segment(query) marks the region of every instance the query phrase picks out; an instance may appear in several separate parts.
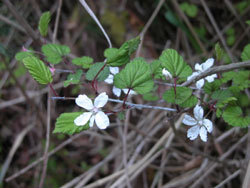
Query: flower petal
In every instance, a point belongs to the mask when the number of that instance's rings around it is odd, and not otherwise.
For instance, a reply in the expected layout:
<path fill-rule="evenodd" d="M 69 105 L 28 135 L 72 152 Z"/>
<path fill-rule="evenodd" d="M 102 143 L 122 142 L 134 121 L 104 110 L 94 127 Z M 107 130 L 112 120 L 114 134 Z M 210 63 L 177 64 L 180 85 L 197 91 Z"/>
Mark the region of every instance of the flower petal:
<path fill-rule="evenodd" d="M 200 129 L 199 134 L 202 141 L 206 142 L 207 140 L 207 130 L 203 125 Z"/>
<path fill-rule="evenodd" d="M 163 68 L 162 73 L 166 78 L 167 79 L 172 79 L 172 75 L 171 74 L 167 69 Z"/>
<path fill-rule="evenodd" d="M 100 111 L 95 115 L 95 119 L 96 125 L 97 125 L 99 129 L 106 129 L 109 125 L 110 124 L 108 116 L 104 113 L 105 112 Z"/>
<path fill-rule="evenodd" d="M 208 119 L 204 119 L 203 122 L 203 124 L 206 128 L 209 133 L 211 133 L 213 129 L 213 123 Z"/>
<path fill-rule="evenodd" d="M 79 106 L 87 110 L 89 110 L 93 109 L 94 106 L 93 105 L 92 100 L 85 95 L 80 95 L 75 99 L 75 103 Z"/>
<path fill-rule="evenodd" d="M 202 72 L 203 71 L 202 67 L 203 66 L 197 63 L 195 65 L 195 70 L 199 71 L 197 72 Z"/>
<path fill-rule="evenodd" d="M 213 82 L 216 77 L 217 79 L 217 74 L 212 74 L 214 75 L 211 75 L 204 78 L 209 82 Z"/>
<path fill-rule="evenodd" d="M 121 93 L 121 89 L 117 88 L 114 86 L 113 85 L 112 91 L 114 94 L 115 95 L 118 97 L 120 97 Z"/>
<path fill-rule="evenodd" d="M 203 71 L 207 70 L 208 69 L 213 66 L 214 62 L 214 59 L 212 58 L 207 59 L 203 64 L 201 64 Z"/>
<path fill-rule="evenodd" d="M 196 82 L 196 86 L 199 90 L 200 89 L 203 87 L 204 83 L 204 79 L 201 79 Z"/>
<path fill-rule="evenodd" d="M 86 124 L 89 120 L 91 118 L 92 112 L 84 112 L 83 114 L 77 117 L 74 121 L 74 123 L 78 126 L 82 126 Z"/>
<path fill-rule="evenodd" d="M 103 92 L 97 96 L 94 101 L 94 106 L 97 108 L 101 108 L 102 107 L 107 103 L 108 99 L 108 94 L 107 96 L 106 92 Z"/>
<path fill-rule="evenodd" d="M 193 140 L 197 138 L 199 134 L 200 130 L 200 128 L 197 124 L 197 126 L 193 126 L 193 127 L 188 129 L 187 133 L 187 137 L 191 140 Z"/>
<path fill-rule="evenodd" d="M 185 115 L 183 120 L 182 123 L 186 125 L 192 126 L 197 124 L 197 121 L 192 117 L 188 115 Z"/>
<path fill-rule="evenodd" d="M 136 95 L 137 94 L 134 90 L 130 90 L 129 95 Z M 128 92 L 128 89 L 124 88 L 126 89 L 122 89 L 125 94 L 129 93 Z"/>
<path fill-rule="evenodd" d="M 193 72 L 192 75 L 188 76 L 187 79 L 188 80 L 192 79 L 192 78 L 197 76 L 198 75 L 200 74 L 197 72 Z"/>
<path fill-rule="evenodd" d="M 105 82 L 109 84 L 113 84 L 113 82 L 114 76 L 110 74 L 104 81 Z"/>
<path fill-rule="evenodd" d="M 193 111 L 194 113 L 194 115 L 197 121 L 198 120 L 199 121 L 203 119 L 204 111 L 202 107 L 198 105 L 196 105 Z"/>
<path fill-rule="evenodd" d="M 91 116 L 89 124 L 90 127 L 93 127 L 95 118 L 95 115 L 94 115 L 92 116 Z"/>
<path fill-rule="evenodd" d="M 110 67 L 110 72 L 114 75 L 118 73 L 119 73 L 119 68 L 117 67 Z"/>

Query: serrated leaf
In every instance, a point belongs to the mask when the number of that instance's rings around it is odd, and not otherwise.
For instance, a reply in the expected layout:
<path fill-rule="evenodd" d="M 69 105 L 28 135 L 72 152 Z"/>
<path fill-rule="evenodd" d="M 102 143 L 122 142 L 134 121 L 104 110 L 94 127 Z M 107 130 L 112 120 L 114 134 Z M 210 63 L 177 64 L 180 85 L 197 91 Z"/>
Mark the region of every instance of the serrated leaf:
<path fill-rule="evenodd" d="M 222 83 L 221 80 L 215 80 L 214 82 L 210 82 L 209 84 L 209 82 L 205 82 L 204 88 L 203 88 L 205 93 L 209 95 L 210 95 L 215 91 L 217 91 L 220 87 Z"/>
<path fill-rule="evenodd" d="M 104 62 L 100 62 L 102 63 L 97 63 L 93 64 L 87 72 L 86 75 L 86 79 L 90 81 L 94 80 L 94 79 L 97 74 L 98 74 L 98 75 L 97 80 L 100 81 L 104 81 L 109 75 L 109 69 L 106 65 L 104 68 L 99 74 L 98 73 L 105 64 Z"/>
<path fill-rule="evenodd" d="M 250 44 L 249 44 L 245 46 L 241 55 L 242 62 L 243 61 L 245 61 L 250 60 Z"/>
<path fill-rule="evenodd" d="M 140 94 L 144 94 L 150 92 L 153 88 L 154 83 L 152 79 L 150 68 L 149 64 L 148 64 L 141 58 L 139 59 L 135 59 L 126 65 L 126 67 L 119 73 L 114 76 L 114 85 L 118 88 L 122 89 L 127 88 L 133 89 L 135 91 Z"/>
<path fill-rule="evenodd" d="M 159 60 L 155 60 L 151 62 L 150 65 L 151 70 L 151 74 L 155 76 L 161 76 L 162 74 L 161 62 Z"/>
<path fill-rule="evenodd" d="M 226 122 L 230 125 L 233 126 L 246 127 L 250 125 L 250 116 L 248 116 L 244 117 L 243 114 L 242 109 L 238 106 L 228 106 L 224 111 L 222 115 L 223 118 L 225 122 Z"/>
<path fill-rule="evenodd" d="M 107 64 L 114 67 L 119 66 L 126 64 L 130 61 L 130 55 L 137 49 L 140 42 L 140 38 L 138 37 L 135 38 L 130 40 L 124 43 L 119 49 L 113 48 L 105 50 L 104 55 L 107 59 Z"/>
<path fill-rule="evenodd" d="M 211 96 L 213 100 L 214 99 L 218 101 L 217 103 L 219 103 L 230 97 L 232 97 L 232 92 L 228 89 L 224 90 L 218 90 L 213 92 Z"/>
<path fill-rule="evenodd" d="M 194 106 L 198 103 L 198 99 L 194 96 L 190 96 L 189 98 L 179 105 L 184 108 L 189 108 Z"/>
<path fill-rule="evenodd" d="M 31 75 L 38 83 L 43 84 L 47 84 L 51 83 L 53 79 L 52 80 L 52 75 L 48 67 L 42 61 L 35 57 L 27 57 L 23 59 L 23 62 L 25 66 L 28 70 Z"/>
<path fill-rule="evenodd" d="M 38 27 L 40 34 L 44 37 L 47 35 L 48 31 L 48 25 L 50 21 L 51 17 L 51 15 L 49 11 L 45 12 L 41 15 L 39 22 L 39 26 Z"/>
<path fill-rule="evenodd" d="M 191 89 L 187 87 L 176 87 L 176 94 L 175 96 L 174 88 L 172 88 L 164 92 L 163 97 L 164 100 L 169 103 L 176 104 L 180 104 L 186 101 L 192 94 L 192 89 Z"/>
<path fill-rule="evenodd" d="M 83 71 L 81 70 L 77 70 L 75 74 L 70 74 L 67 76 L 67 80 L 65 81 L 64 82 L 64 87 L 66 87 L 70 85 L 71 84 L 78 84 L 80 81 Z"/>
<path fill-rule="evenodd" d="M 54 133 L 65 133 L 70 135 L 81 132 L 81 131 L 89 129 L 89 124 L 87 123 L 86 125 L 82 126 L 76 126 L 74 123 L 74 121 L 78 116 L 82 114 L 82 112 L 75 112 L 71 113 L 63 113 L 56 119 L 56 123 L 55 128 L 53 132 Z"/>
<path fill-rule="evenodd" d="M 57 64 L 61 62 L 62 61 L 62 57 L 70 53 L 70 48 L 68 46 L 56 44 L 47 44 L 42 46 L 42 51 L 46 57 L 47 61 L 53 64 Z"/>
<path fill-rule="evenodd" d="M 31 52 L 19 52 L 15 55 L 15 59 L 18 61 L 23 61 L 23 59 L 27 57 L 31 57 L 35 55 Z"/>
<path fill-rule="evenodd" d="M 93 62 L 93 58 L 87 56 L 83 56 L 83 57 L 73 59 L 72 62 L 74 64 L 80 66 L 84 69 L 88 69 L 92 66 Z"/>
<path fill-rule="evenodd" d="M 147 93 L 143 95 L 143 99 L 149 101 L 155 101 L 159 100 L 159 98 L 155 93 L 151 92 L 149 93 Z"/>
<path fill-rule="evenodd" d="M 173 77 L 184 78 L 188 78 L 186 77 L 192 74 L 192 70 L 190 66 L 185 63 L 182 57 L 182 56 L 179 55 L 176 50 L 172 49 L 166 49 L 168 50 L 164 50 L 159 58 L 162 63 L 163 68 L 165 68 L 171 73 Z"/>

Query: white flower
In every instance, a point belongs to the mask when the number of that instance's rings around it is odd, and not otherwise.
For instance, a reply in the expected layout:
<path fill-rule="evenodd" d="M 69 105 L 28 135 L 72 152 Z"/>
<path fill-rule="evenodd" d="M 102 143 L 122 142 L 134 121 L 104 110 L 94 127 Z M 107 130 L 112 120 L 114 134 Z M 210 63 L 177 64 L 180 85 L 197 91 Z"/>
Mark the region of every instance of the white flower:
<path fill-rule="evenodd" d="M 168 79 L 172 79 L 172 75 L 171 74 L 168 70 L 167 72 L 167 69 L 163 68 L 162 73 L 166 78 L 168 81 Z"/>
<path fill-rule="evenodd" d="M 114 74 L 115 76 L 118 72 L 119 74 L 119 68 L 117 67 L 110 67 L 110 73 L 112 74 L 109 74 L 108 79 L 107 77 L 104 81 L 109 84 L 113 84 Z M 115 95 L 118 97 L 120 97 L 121 93 L 122 90 L 123 90 L 123 91 L 126 95 L 128 91 L 128 89 L 120 89 L 114 86 L 113 85 L 112 91 L 114 94 Z M 136 92 L 132 90 L 131 89 L 129 95 L 133 95 L 137 93 Z"/>
<path fill-rule="evenodd" d="M 186 79 L 189 80 L 210 68 L 211 67 L 212 67 L 214 63 L 214 59 L 212 58 L 210 58 L 208 59 L 203 63 L 201 65 L 197 63 L 195 65 L 195 70 L 198 72 L 193 72 L 193 74 Z M 205 80 L 203 79 L 201 79 L 196 82 L 196 86 L 199 90 L 200 89 L 203 87 Z M 217 79 L 217 75 L 216 74 L 212 74 L 214 75 L 211 75 L 204 78 L 209 82 L 213 82 L 216 77 Z"/>
<path fill-rule="evenodd" d="M 102 107 L 107 103 L 108 99 L 108 95 L 104 92 L 103 92 L 96 97 L 94 101 L 94 106 L 92 100 L 85 95 L 79 95 L 75 100 L 76 104 L 81 107 L 89 111 L 90 112 L 85 112 L 81 115 L 77 117 L 74 121 L 74 123 L 78 126 L 82 126 L 86 124 L 89 120 L 89 126 L 93 128 L 94 120 L 99 129 L 106 129 L 109 125 L 110 124 L 108 116 L 103 112 L 99 109 Z"/>
<path fill-rule="evenodd" d="M 207 132 L 211 133 L 213 129 L 213 125 L 211 121 L 209 119 L 205 119 L 203 118 L 204 112 L 203 108 L 201 106 L 197 105 L 196 106 L 193 111 L 194 113 L 195 118 L 192 117 L 188 115 L 185 115 L 183 121 L 181 122 L 189 126 L 193 126 L 192 127 L 188 129 L 187 136 L 190 140 L 194 140 L 195 139 L 200 135 L 201 140 L 205 142 L 207 141 Z"/>

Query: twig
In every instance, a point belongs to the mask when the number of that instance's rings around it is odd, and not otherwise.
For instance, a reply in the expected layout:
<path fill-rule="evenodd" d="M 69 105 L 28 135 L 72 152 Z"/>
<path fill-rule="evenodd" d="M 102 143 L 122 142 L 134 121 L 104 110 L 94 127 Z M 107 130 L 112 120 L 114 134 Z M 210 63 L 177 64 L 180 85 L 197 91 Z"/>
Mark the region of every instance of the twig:
<path fill-rule="evenodd" d="M 221 188 L 222 187 L 232 179 L 233 179 L 238 176 L 241 172 L 243 170 L 240 169 L 236 171 L 224 180 L 222 182 L 213 188 Z M 242 186 L 244 187 L 242 188 L 247 188 L 250 186 L 246 187 Z"/>
<path fill-rule="evenodd" d="M 2 15 L 0 15 L 0 20 L 6 23 L 7 24 L 8 24 L 18 30 L 24 33 L 25 33 L 25 31 L 23 27 L 18 24 L 7 18 Z"/>
<path fill-rule="evenodd" d="M 56 19 L 54 28 L 52 40 L 54 44 L 55 43 L 57 36 L 58 27 L 59 21 L 61 10 L 62 4 L 62 0 L 59 0 L 59 4 L 58 5 Z"/>
<path fill-rule="evenodd" d="M 221 31 L 220 31 L 218 26 L 210 10 L 206 4 L 207 3 L 203 0 L 201 0 L 201 3 L 203 7 L 204 8 L 207 15 L 208 15 L 209 19 L 213 26 L 223 45 L 230 58 L 232 62 L 235 62 L 231 52 L 228 47 L 222 34 L 221 35 Z"/>
<path fill-rule="evenodd" d="M 82 5 L 89 14 L 99 27 L 103 33 L 109 45 L 109 48 L 112 48 L 112 44 L 107 34 L 97 18 L 93 12 L 85 1 L 86 0 L 79 0 Z"/>
<path fill-rule="evenodd" d="M 182 86 L 189 86 L 191 83 L 201 79 L 209 75 L 211 75 L 217 73 L 221 73 L 223 72 L 232 70 L 237 69 L 250 67 L 250 61 L 245 61 L 247 62 L 243 62 L 233 63 L 228 65 L 224 65 L 213 67 L 201 73 L 195 77 L 194 77 L 191 79 L 183 83 Z"/>
<path fill-rule="evenodd" d="M 160 0 L 156 8 L 150 18 L 141 32 L 140 35 L 141 42 L 140 43 L 136 53 L 136 57 L 139 57 L 140 56 L 140 52 L 143 44 L 144 38 L 144 36 L 150 26 L 157 15 L 159 13 L 160 9 L 165 1 L 166 0 Z"/>
<path fill-rule="evenodd" d="M 0 184 L 2 184 L 2 182 L 8 169 L 11 162 L 16 151 L 19 147 L 21 144 L 23 140 L 23 139 L 28 132 L 36 125 L 32 124 L 28 126 L 21 131 L 23 132 L 20 132 L 15 140 L 15 141 L 5 161 L 3 165 L 2 166 L 0 176 Z"/>

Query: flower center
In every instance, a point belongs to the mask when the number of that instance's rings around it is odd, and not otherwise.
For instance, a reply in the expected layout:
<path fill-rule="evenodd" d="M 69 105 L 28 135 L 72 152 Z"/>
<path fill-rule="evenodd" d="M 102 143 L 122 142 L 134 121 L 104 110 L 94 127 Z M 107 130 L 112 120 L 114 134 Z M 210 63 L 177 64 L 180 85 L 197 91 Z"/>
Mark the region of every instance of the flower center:
<path fill-rule="evenodd" d="M 98 108 L 94 107 L 92 110 L 92 111 L 95 115 L 99 110 Z"/>
<path fill-rule="evenodd" d="M 198 123 L 201 127 L 203 124 L 203 120 L 199 120 Z"/>

